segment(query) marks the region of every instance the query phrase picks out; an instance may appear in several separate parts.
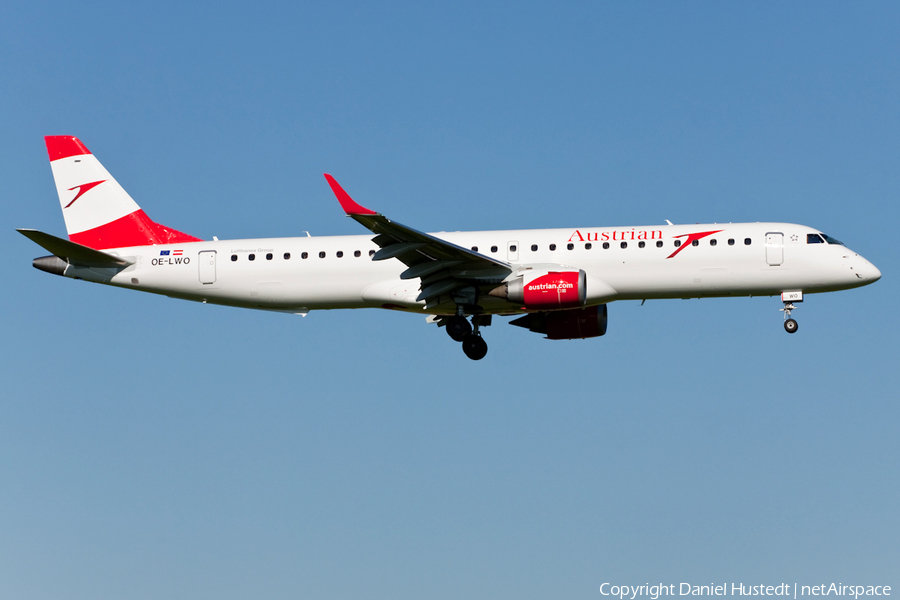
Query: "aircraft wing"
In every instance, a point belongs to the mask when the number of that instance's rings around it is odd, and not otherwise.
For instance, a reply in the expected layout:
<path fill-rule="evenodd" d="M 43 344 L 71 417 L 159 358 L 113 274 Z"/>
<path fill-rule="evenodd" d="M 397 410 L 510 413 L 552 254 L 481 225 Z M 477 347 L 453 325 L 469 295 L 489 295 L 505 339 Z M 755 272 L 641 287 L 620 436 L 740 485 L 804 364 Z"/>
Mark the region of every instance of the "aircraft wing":
<path fill-rule="evenodd" d="M 382 215 L 359 205 L 349 196 L 330 174 L 324 175 L 346 214 L 377 235 L 372 239 L 381 249 L 376 252 L 372 260 L 398 259 L 409 267 L 400 275 L 402 279 L 421 278 L 422 283 L 417 301 L 426 301 L 426 307 L 436 305 L 441 295 L 450 295 L 462 288 L 481 285 L 495 285 L 503 281 L 513 270 L 508 263 L 495 259 L 393 221 Z"/>

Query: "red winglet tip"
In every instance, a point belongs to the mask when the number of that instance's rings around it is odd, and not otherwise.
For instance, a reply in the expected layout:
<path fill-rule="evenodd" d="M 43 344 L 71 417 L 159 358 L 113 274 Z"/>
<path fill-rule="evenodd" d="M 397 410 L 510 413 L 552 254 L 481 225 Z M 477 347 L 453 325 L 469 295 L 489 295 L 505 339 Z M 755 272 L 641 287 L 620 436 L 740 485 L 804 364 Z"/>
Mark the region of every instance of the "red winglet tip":
<path fill-rule="evenodd" d="M 330 174 L 323 174 L 328 182 L 343 209 L 347 215 L 377 215 L 378 213 L 361 206 L 353 200 Z"/>
<path fill-rule="evenodd" d="M 74 156 L 92 154 L 77 137 L 71 136 L 45 136 L 45 141 L 50 162 L 60 159 Z"/>

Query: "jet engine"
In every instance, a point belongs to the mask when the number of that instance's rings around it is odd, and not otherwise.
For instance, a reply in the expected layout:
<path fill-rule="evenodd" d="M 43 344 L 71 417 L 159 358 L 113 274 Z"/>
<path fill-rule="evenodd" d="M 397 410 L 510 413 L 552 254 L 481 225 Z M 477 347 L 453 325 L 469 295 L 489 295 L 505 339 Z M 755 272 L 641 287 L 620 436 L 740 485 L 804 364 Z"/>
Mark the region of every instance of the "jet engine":
<path fill-rule="evenodd" d="M 539 270 L 526 272 L 490 291 L 489 295 L 502 298 L 522 306 L 528 309 L 554 309 L 579 307 L 584 305 L 586 298 L 586 275 L 583 270 L 573 271 L 547 271 Z"/>
<path fill-rule="evenodd" d="M 607 304 L 585 308 L 531 313 L 510 322 L 510 324 L 526 328 L 533 332 L 545 334 L 548 339 L 581 339 L 602 336 L 607 332 Z"/>

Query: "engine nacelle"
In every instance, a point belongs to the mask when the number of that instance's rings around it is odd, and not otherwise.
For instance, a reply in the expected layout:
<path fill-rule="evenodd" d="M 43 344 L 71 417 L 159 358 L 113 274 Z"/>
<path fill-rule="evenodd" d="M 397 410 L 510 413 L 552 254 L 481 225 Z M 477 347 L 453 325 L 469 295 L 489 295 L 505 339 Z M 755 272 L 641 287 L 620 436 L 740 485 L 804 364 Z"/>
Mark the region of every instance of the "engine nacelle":
<path fill-rule="evenodd" d="M 527 271 L 523 274 L 491 291 L 490 295 L 503 298 L 529 309 L 550 309 L 571 308 L 583 306 L 587 297 L 586 275 L 583 270 L 573 271 L 539 271 Z"/>
<path fill-rule="evenodd" d="M 607 304 L 583 308 L 546 312 L 532 313 L 511 321 L 510 324 L 526 328 L 533 332 L 545 334 L 548 339 L 581 339 L 602 336 L 607 332 Z"/>

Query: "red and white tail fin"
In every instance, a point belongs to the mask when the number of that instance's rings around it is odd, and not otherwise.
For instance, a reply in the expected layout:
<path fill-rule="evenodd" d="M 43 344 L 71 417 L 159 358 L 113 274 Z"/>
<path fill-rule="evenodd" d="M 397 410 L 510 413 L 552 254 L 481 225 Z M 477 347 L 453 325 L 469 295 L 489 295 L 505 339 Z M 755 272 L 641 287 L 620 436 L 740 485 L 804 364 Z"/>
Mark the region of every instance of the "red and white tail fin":
<path fill-rule="evenodd" d="M 161 225 L 151 220 L 78 138 L 71 136 L 46 136 L 45 140 L 69 238 L 73 242 L 99 250 L 110 248 L 201 241 L 200 239 Z"/>

